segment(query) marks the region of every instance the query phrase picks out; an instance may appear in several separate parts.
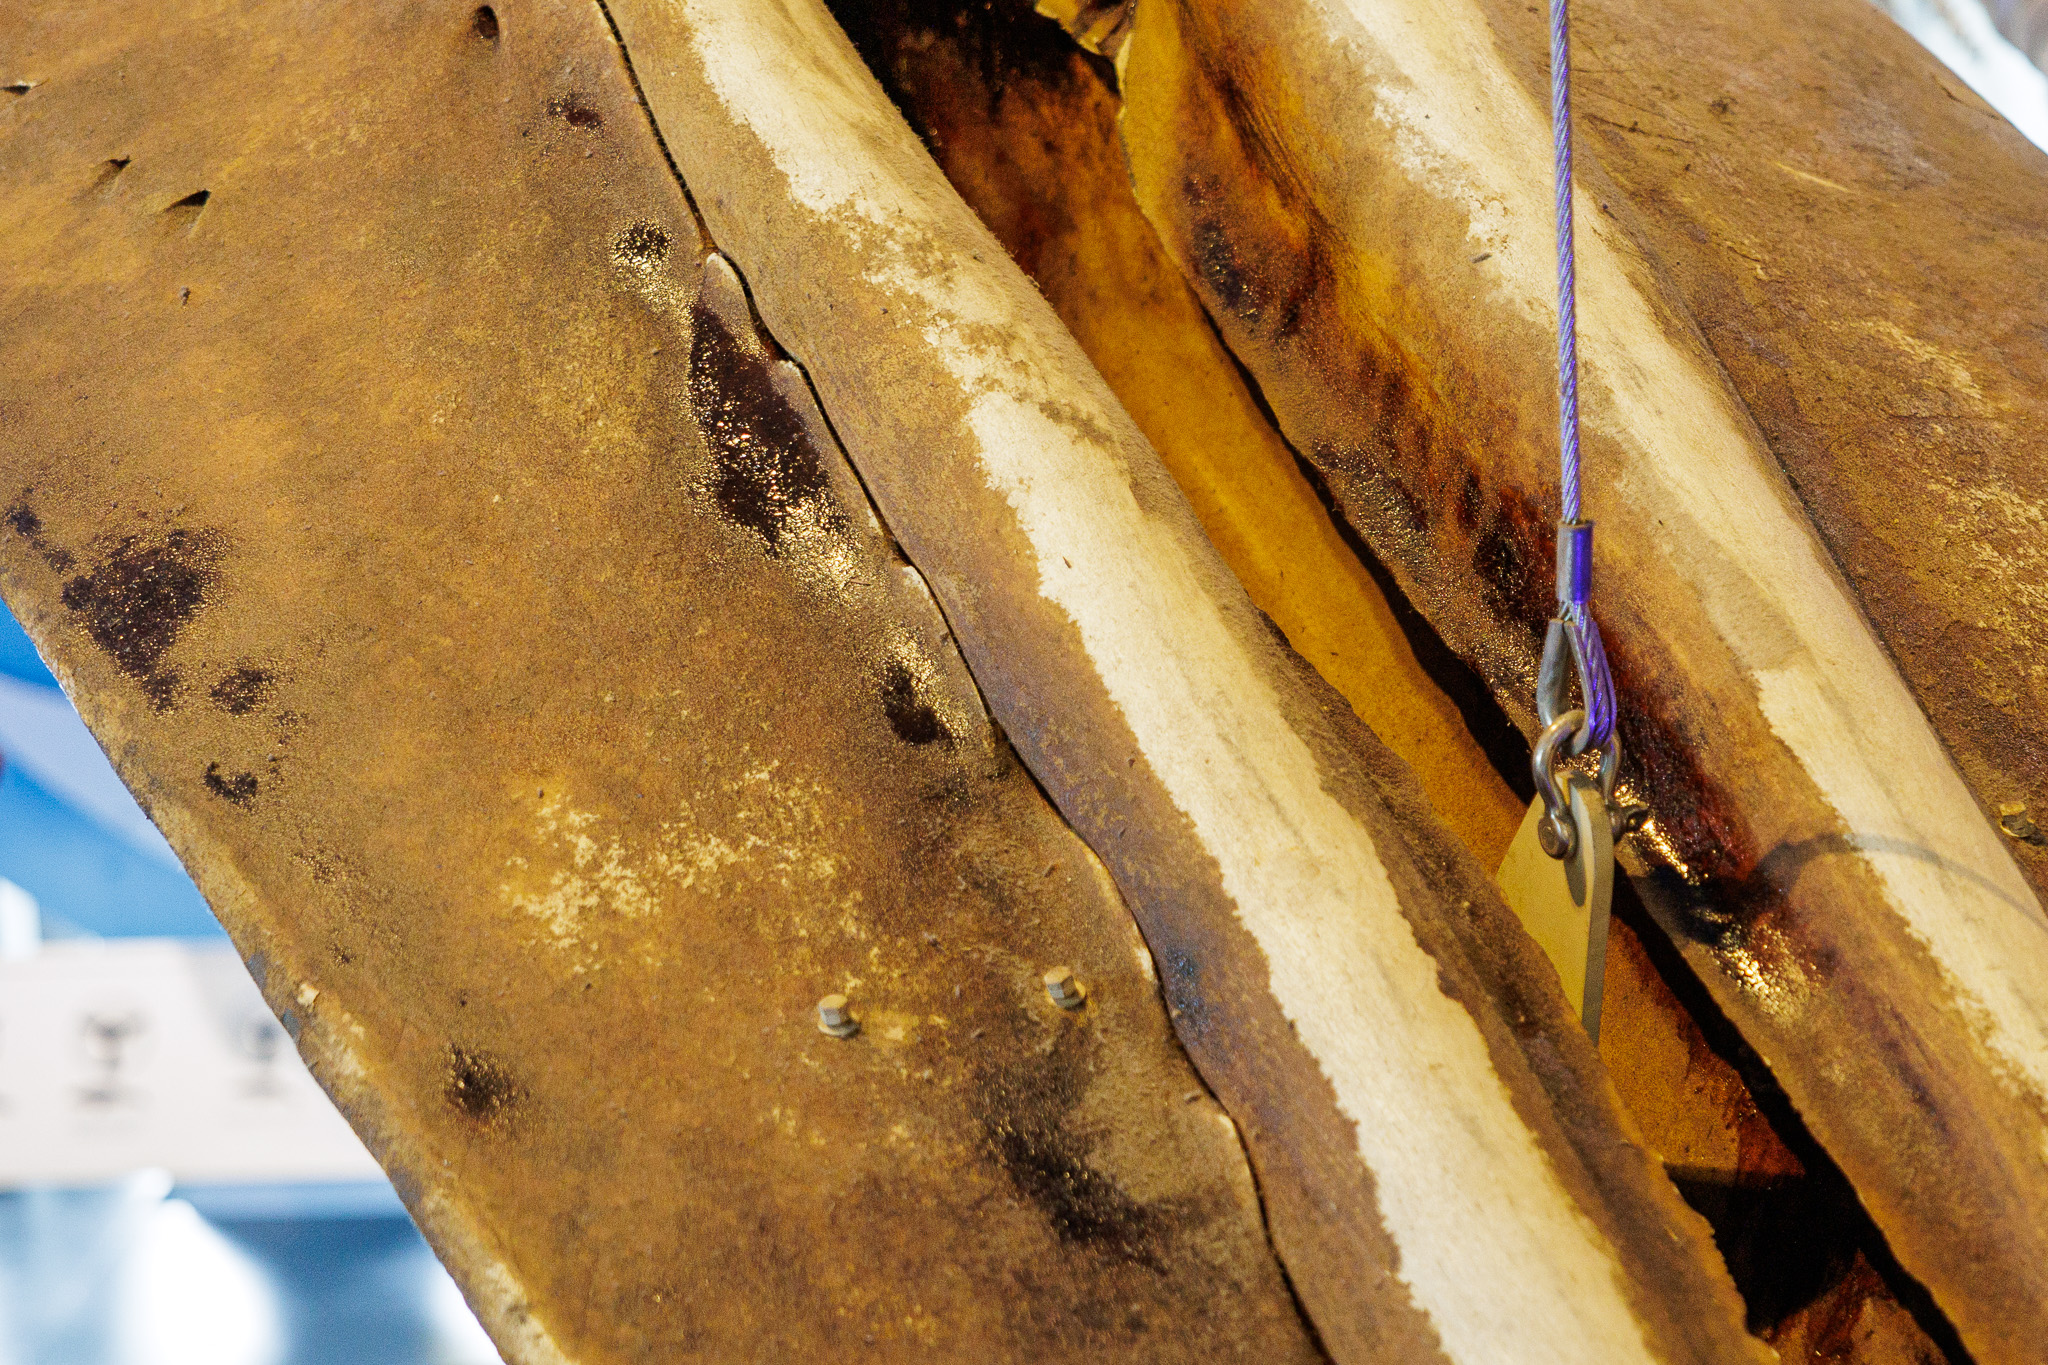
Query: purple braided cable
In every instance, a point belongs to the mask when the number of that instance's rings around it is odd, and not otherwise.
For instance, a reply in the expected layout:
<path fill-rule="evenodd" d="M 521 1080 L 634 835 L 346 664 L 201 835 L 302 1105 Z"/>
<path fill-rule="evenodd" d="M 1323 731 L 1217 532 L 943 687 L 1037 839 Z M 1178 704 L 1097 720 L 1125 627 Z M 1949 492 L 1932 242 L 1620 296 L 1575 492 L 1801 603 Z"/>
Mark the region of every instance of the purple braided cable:
<path fill-rule="evenodd" d="M 1558 314 L 1559 421 L 1561 462 L 1561 520 L 1568 523 L 1580 520 L 1580 463 L 1578 417 L 1572 174 L 1572 144 L 1569 57 L 1568 0 L 1550 0 L 1552 118 L 1554 146 Z"/>
<path fill-rule="evenodd" d="M 1581 469 L 1578 414 L 1573 193 L 1568 0 L 1551 0 L 1551 74 L 1554 154 L 1558 308 L 1558 373 L 1561 522 L 1567 525 L 1581 521 Z M 1614 733 L 1618 710 L 1600 632 L 1588 609 L 1590 563 L 1579 582 L 1561 586 L 1561 613 L 1572 638 L 1587 721 L 1586 743 L 1604 749 Z"/>

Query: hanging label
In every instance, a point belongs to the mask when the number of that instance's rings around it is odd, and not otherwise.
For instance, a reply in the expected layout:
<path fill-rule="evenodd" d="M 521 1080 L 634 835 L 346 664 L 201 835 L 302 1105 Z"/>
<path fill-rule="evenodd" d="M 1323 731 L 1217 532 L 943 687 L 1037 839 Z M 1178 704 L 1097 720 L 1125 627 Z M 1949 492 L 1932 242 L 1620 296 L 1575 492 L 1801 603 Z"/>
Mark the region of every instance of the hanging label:
<path fill-rule="evenodd" d="M 1538 830 L 1544 811 L 1542 797 L 1535 799 L 1495 878 L 1505 898 L 1556 969 L 1568 1002 L 1578 1013 L 1586 1032 L 1597 1042 L 1613 881 L 1613 834 L 1610 813 L 1597 785 L 1575 772 L 1562 781 L 1576 835 L 1572 855 L 1560 861 L 1543 852 Z"/>

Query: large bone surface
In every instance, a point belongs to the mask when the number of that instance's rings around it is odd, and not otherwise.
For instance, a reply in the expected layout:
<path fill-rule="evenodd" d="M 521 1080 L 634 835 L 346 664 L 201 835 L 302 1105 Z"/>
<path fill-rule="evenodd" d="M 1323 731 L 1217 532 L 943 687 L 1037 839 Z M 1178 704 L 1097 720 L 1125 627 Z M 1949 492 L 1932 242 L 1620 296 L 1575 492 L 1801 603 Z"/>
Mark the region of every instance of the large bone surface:
<path fill-rule="evenodd" d="M 1328 1349 L 1341 1360 L 1553 1361 L 1758 1358 L 1694 1221 L 1626 1130 L 1608 1085 L 1549 974 L 1472 858 L 1428 814 L 1409 776 L 1263 623 L 1216 556 L 1164 469 L 1050 310 L 949 186 L 815 0 L 635 0 L 612 7 L 653 112 L 718 245 L 739 261 L 770 330 L 803 365 L 887 523 L 932 585 L 995 716 L 1047 790 L 1117 878 L 1156 955 L 1181 1038 L 1247 1136 L 1278 1250 Z"/>
<path fill-rule="evenodd" d="M 953 184 L 1039 287 L 1160 455 L 1247 593 L 1386 744 L 1411 765 L 1433 808 L 1486 866 L 1497 865 L 1526 813 L 1502 775 L 1528 777 L 1527 743 L 1487 710 L 1477 677 L 1455 667 L 1410 610 L 1382 596 L 1383 570 L 1357 551 L 1273 426 L 1137 205 L 1119 144 L 1113 68 L 1075 46 L 1057 24 L 1023 9 L 970 8 L 968 23 L 912 0 L 837 0 L 833 12 Z M 1855 1196 L 1683 964 L 1625 894 L 1609 947 L 1599 1050 L 1627 1110 L 1690 1203 L 1707 1217 L 1756 1331 L 1787 1360 L 1872 1365 L 1939 1358 L 1950 1331 L 1891 1257 Z M 1480 751 L 1475 736 L 1488 735 L 1495 760 Z"/>
<path fill-rule="evenodd" d="M 2039 1360 L 2048 1325 L 2048 930 L 2038 898 L 2040 853 L 1991 816 L 2043 790 L 2044 476 L 2027 451 L 2047 428 L 2042 291 L 2014 286 L 2041 273 L 2048 179 L 2041 157 L 1865 6 L 1829 1 L 1792 13 L 1766 6 L 1595 7 L 1582 23 L 1584 163 L 1577 193 L 1588 508 L 1599 524 L 1596 602 L 1622 691 L 1629 778 L 1657 815 L 1633 857 L 1647 900 L 1852 1180 L 1893 1246 L 1985 1360 Z M 1068 18 L 1116 52 L 1126 105 L 1122 125 L 1139 198 L 1293 441 L 1412 597 L 1526 723 L 1547 600 L 1556 479 L 1547 71 L 1540 14 L 1521 5 L 1138 0 L 1134 16 Z"/>
<path fill-rule="evenodd" d="M 1268 1246 L 1242 1147 L 1174 1041 L 1148 956 L 1114 887 L 995 732 L 928 593 L 888 540 L 796 371 L 760 334 L 732 268 L 710 259 L 599 11 L 586 4 L 182 4 L 12 8 L 0 21 L 0 48 L 35 84 L 0 108 L 1 587 L 125 777 L 184 858 L 318 1075 L 374 1150 L 514 1365 L 672 1360 L 1321 1360 Z M 863 1028 L 849 1040 L 818 1031 L 815 1002 L 845 991 Z M 1087 1004 L 1064 1012 L 1041 982 L 1056 965 L 1078 972 Z"/>

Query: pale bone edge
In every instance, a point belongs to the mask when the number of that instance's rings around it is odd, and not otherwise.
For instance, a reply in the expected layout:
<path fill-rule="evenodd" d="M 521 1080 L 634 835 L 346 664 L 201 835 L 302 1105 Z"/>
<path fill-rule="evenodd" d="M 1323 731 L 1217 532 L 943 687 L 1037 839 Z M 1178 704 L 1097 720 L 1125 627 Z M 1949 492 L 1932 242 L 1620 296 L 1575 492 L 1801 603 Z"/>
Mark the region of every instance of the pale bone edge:
<path fill-rule="evenodd" d="M 1719 641 L 1752 681 L 1762 716 L 1844 827 L 1906 937 L 1924 946 L 1958 1001 L 1959 1022 L 1985 1051 L 1987 1070 L 2024 1111 L 2048 1110 L 2048 916 L 1833 567 L 1752 421 L 1700 344 L 1669 333 L 1628 262 L 1633 252 L 1623 228 L 1578 190 L 1578 320 L 1584 408 L 1628 462 L 1601 479 L 1641 526 L 1660 509 L 1683 509 L 1700 534 L 1653 537 L 1662 566 L 1697 596 Z M 1357 161 L 1392 161 L 1414 185 L 1467 216 L 1471 250 L 1491 253 L 1495 299 L 1544 332 L 1555 328 L 1548 113 L 1505 66 L 1485 16 L 1471 0 L 1293 0 L 1325 46 L 1291 55 L 1290 69 L 1345 73 L 1321 80 L 1323 90 L 1372 91 L 1372 97 L 1317 108 L 1332 118 L 1320 144 L 1345 147 Z M 1367 241 L 1376 205 L 1339 200 L 1338 235 Z M 1124 55 L 1147 39 L 1141 17 Z M 2041 1128 L 2039 1154 L 2048 1161 L 2048 1127 Z"/>
<path fill-rule="evenodd" d="M 875 262 L 861 285 L 890 296 L 929 372 L 974 398 L 966 433 L 1037 555 L 1043 593 L 1073 620 L 1106 691 L 1222 871 L 1225 888 L 1271 966 L 1274 995 L 1353 1119 L 1411 1295 L 1427 1313 L 1454 1361 L 1652 1360 L 1615 1251 L 1577 1205 L 1508 1096 L 1474 1020 L 1439 990 L 1434 962 L 1417 943 L 1367 831 L 1323 789 L 1314 756 L 1286 720 L 1270 681 L 1231 630 L 1216 584 L 1230 582 L 1207 543 L 1140 510 L 1123 471 L 1129 459 L 1157 459 L 1057 320 L 945 183 L 824 10 L 806 0 L 769 8 L 733 0 L 632 0 L 612 6 L 631 42 L 643 4 L 685 31 L 687 51 L 634 48 L 652 109 L 722 249 L 746 251 L 748 194 L 725 128 L 751 131 L 786 182 L 788 200 Z M 986 250 L 951 255 L 944 271 L 932 270 L 934 244 L 984 238 Z M 834 366 L 829 340 L 797 355 L 816 377 Z M 758 301 L 786 347 L 801 329 L 776 327 L 766 280 L 754 278 Z"/>

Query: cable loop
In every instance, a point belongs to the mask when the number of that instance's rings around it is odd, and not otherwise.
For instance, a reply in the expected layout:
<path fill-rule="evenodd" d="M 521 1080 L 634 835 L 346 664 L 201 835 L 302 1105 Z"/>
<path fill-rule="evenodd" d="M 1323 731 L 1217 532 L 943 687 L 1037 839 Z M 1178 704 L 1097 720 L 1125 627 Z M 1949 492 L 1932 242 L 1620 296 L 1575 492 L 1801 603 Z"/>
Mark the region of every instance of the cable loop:
<path fill-rule="evenodd" d="M 1538 684 L 1538 711 L 1542 732 L 1532 757 L 1533 774 L 1545 808 L 1540 835 L 1546 851 L 1556 858 L 1569 857 L 1576 837 L 1556 768 L 1563 759 L 1598 752 L 1601 793 L 1611 811 L 1620 753 L 1615 692 L 1600 632 L 1590 613 L 1593 525 L 1582 518 L 1573 193 L 1573 143 L 1570 67 L 1569 0 L 1550 0 L 1550 39 L 1557 303 L 1557 355 L 1560 512 L 1557 546 L 1557 613 L 1548 628 Z M 1579 707 L 1567 711 L 1571 680 L 1578 683 Z M 1624 818 L 1639 824 L 1640 816 L 1632 810 Z"/>
<path fill-rule="evenodd" d="M 1561 785 L 1554 770 L 1564 758 L 1598 752 L 1601 796 L 1611 805 L 1620 752 L 1613 685 L 1601 635 L 1587 607 L 1591 589 L 1593 524 L 1574 520 L 1559 524 L 1557 544 L 1557 614 L 1549 624 L 1537 687 L 1538 718 L 1543 731 L 1532 755 L 1532 772 L 1546 809 L 1540 836 L 1546 851 L 1559 858 L 1568 857 L 1575 837 Z M 1571 681 L 1577 681 L 1580 706 L 1567 710 Z"/>

